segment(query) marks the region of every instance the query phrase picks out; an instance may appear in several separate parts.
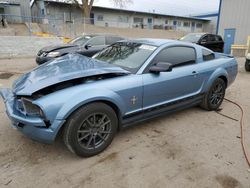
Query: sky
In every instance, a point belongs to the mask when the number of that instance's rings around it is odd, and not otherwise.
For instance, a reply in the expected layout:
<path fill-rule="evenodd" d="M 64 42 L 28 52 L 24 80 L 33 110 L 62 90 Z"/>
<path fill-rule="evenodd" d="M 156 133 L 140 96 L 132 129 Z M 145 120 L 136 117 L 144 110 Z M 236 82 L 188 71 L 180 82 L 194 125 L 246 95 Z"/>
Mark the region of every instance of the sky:
<path fill-rule="evenodd" d="M 132 0 L 133 3 L 127 5 L 124 9 L 147 12 L 165 14 L 170 15 L 187 16 L 200 14 L 207 13 L 211 13 L 218 12 L 219 6 L 219 1 L 221 0 Z M 99 6 L 106 7 L 119 8 L 121 7 L 115 7 L 113 2 L 111 1 L 113 0 L 95 0 L 94 5 Z"/>

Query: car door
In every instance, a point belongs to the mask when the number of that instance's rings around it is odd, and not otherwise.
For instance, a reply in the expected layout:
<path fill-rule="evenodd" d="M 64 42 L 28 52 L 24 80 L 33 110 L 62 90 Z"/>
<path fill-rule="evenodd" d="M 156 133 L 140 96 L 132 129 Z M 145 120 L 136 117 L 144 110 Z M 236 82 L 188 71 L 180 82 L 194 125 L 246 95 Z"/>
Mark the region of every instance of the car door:
<path fill-rule="evenodd" d="M 151 63 L 144 72 L 143 77 L 144 90 L 143 91 L 143 107 L 145 110 L 149 109 L 169 103 L 169 102 L 178 101 L 189 97 L 198 95 L 201 89 L 203 81 L 200 77 L 196 60 L 196 52 L 193 47 L 183 46 L 175 46 L 171 47 L 168 47 L 159 52 L 155 57 Z M 158 74 L 149 72 L 150 66 L 154 65 L 160 62 L 165 62 L 170 63 L 174 66 L 171 72 L 162 72 Z"/>
<path fill-rule="evenodd" d="M 219 50 L 219 46 L 217 45 L 219 45 L 218 41 L 216 41 L 215 35 L 209 35 L 209 46 L 210 44 L 209 49 L 210 49 L 216 52 L 217 51 Z"/>
<path fill-rule="evenodd" d="M 106 47 L 105 40 L 105 36 L 97 36 L 92 38 L 86 43 L 85 47 L 86 45 L 88 49 L 87 50 L 83 52 L 83 54 L 90 57 L 92 56 Z"/>
<path fill-rule="evenodd" d="M 205 47 L 210 49 L 211 46 L 210 45 L 209 36 L 207 35 L 203 35 L 205 36 L 202 36 L 198 44 Z"/>

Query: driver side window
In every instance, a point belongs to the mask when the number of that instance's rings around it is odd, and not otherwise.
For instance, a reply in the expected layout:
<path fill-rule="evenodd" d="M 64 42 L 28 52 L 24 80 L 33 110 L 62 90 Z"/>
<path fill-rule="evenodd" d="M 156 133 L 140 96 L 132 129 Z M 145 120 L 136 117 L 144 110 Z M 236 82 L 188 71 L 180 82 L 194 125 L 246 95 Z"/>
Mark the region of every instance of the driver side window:
<path fill-rule="evenodd" d="M 177 46 L 175 47 L 170 47 L 163 50 L 157 54 L 153 61 L 153 65 L 160 62 L 166 62 L 172 64 L 173 67 L 183 66 L 185 65 L 194 64 L 196 61 L 196 56 L 195 49 L 191 47 Z"/>
<path fill-rule="evenodd" d="M 204 36 L 201 40 L 201 42 L 208 42 L 209 40 L 208 35 Z"/>

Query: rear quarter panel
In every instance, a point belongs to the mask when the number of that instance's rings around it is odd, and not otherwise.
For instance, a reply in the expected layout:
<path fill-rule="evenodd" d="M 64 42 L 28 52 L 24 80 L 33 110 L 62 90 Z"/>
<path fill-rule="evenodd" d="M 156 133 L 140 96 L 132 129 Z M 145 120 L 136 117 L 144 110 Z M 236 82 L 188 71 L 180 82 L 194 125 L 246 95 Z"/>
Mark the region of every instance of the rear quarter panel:
<path fill-rule="evenodd" d="M 227 81 L 227 87 L 231 85 L 235 79 L 237 75 L 238 69 L 237 61 L 233 58 L 229 57 L 217 56 L 216 54 L 216 58 L 213 60 L 201 62 L 200 63 L 199 65 L 200 71 L 199 70 L 200 75 L 204 81 L 204 86 L 202 90 L 203 93 L 207 92 L 215 80 L 220 77 L 225 77 Z"/>

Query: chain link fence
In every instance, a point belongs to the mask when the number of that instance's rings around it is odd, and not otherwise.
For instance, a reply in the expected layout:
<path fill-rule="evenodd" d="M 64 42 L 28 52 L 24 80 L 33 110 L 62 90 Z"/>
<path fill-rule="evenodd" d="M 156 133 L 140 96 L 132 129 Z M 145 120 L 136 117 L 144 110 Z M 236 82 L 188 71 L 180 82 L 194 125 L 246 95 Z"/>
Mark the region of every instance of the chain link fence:
<path fill-rule="evenodd" d="M 82 17 L 78 17 L 74 15 L 69 17 L 62 14 L 46 17 L 29 17 L 21 16 L 6 14 L 0 14 L 0 18 L 2 23 L 2 27 L 8 27 L 9 25 L 16 24 L 24 23 L 27 27 L 30 35 L 41 33 L 45 33 L 51 35 L 58 36 L 62 36 L 72 38 L 84 33 L 91 33 L 102 32 L 106 33 L 111 31 L 110 28 L 114 28 L 113 30 L 118 29 L 116 28 L 123 29 L 151 30 L 178 31 L 178 28 L 167 24 L 162 24 L 154 25 L 151 23 L 147 24 L 143 24 L 139 19 L 138 22 L 133 21 L 133 22 L 126 20 L 115 21 L 111 19 L 110 20 L 99 18 L 96 19 L 92 18 L 87 19 Z M 185 33 L 180 31 L 179 31 L 181 33 Z"/>

